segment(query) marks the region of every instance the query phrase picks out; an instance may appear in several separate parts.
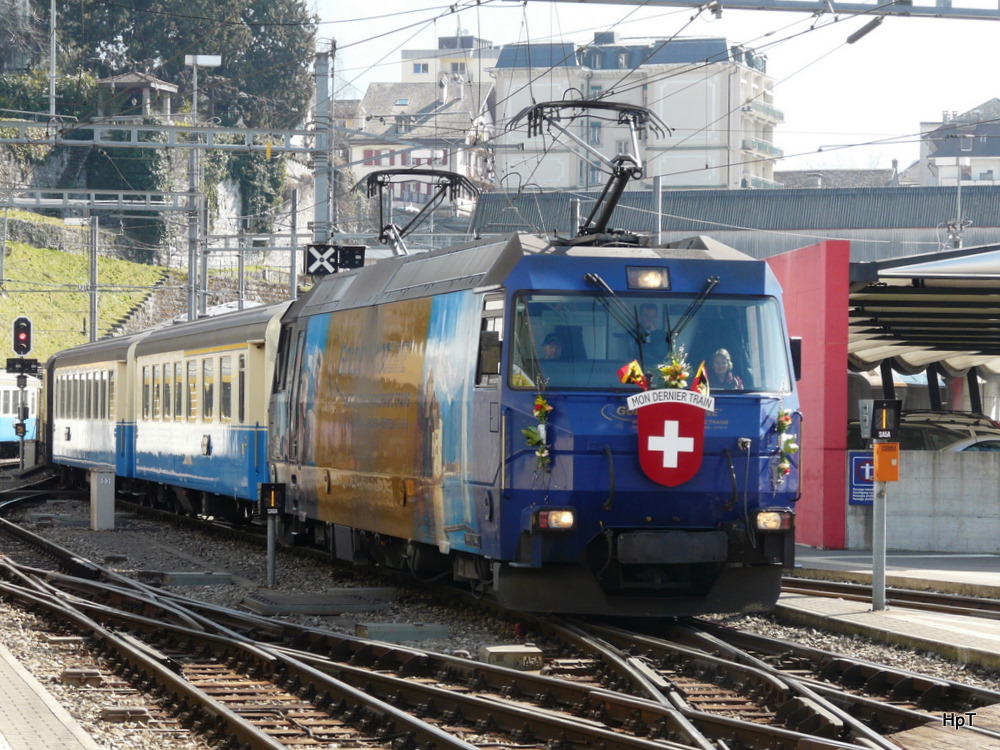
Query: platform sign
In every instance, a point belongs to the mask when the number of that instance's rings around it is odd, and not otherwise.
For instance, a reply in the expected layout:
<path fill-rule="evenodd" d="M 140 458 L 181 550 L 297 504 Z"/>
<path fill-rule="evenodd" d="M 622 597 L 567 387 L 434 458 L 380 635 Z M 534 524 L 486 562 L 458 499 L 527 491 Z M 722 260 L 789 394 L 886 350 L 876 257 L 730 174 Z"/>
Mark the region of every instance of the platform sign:
<path fill-rule="evenodd" d="M 849 451 L 848 456 L 849 475 L 848 482 L 848 505 L 872 505 L 874 498 L 875 468 L 873 454 L 867 451 Z"/>

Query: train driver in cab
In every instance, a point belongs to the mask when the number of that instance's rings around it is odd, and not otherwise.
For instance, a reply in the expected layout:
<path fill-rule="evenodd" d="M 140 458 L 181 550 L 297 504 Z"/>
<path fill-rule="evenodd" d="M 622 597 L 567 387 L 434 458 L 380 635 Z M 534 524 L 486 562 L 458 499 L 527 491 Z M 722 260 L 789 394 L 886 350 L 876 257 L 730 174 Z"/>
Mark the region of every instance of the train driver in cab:
<path fill-rule="evenodd" d="M 554 333 L 550 333 L 544 339 L 542 347 L 542 360 L 563 360 L 563 345 L 560 337 Z"/>

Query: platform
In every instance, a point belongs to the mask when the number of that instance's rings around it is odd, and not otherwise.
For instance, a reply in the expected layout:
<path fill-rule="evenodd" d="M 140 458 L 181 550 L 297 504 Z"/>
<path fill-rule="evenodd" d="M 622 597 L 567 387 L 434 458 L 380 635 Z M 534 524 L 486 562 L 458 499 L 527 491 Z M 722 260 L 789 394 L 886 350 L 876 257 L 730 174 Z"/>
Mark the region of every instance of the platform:
<path fill-rule="evenodd" d="M 869 603 L 797 594 L 782 594 L 775 612 L 785 621 L 843 632 L 933 653 L 958 662 L 1000 669 L 1000 621 L 976 617 L 940 614 L 892 605 L 883 611 L 873 612 Z M 886 587 L 932 590 L 965 595 L 1000 598 L 1000 555 L 908 552 L 891 552 L 886 557 Z M 869 551 L 828 551 L 797 547 L 796 576 L 871 583 L 872 559 Z"/>
<path fill-rule="evenodd" d="M 4 646 L 0 646 L 0 750 L 38 750 L 42 748 L 65 750 L 101 750 L 101 746 L 93 740 L 79 724 L 54 698 L 41 683 L 24 668 Z"/>

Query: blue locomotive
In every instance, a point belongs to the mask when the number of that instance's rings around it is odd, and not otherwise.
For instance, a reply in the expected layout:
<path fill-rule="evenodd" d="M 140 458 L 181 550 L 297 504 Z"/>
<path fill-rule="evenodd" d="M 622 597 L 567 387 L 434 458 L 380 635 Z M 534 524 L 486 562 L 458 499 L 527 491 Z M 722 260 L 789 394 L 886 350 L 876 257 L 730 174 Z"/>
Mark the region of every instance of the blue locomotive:
<path fill-rule="evenodd" d="M 551 240 L 519 233 L 428 253 L 407 255 L 402 230 L 390 224 L 381 232 L 396 257 L 321 278 L 309 292 L 293 302 L 200 320 L 61 352 L 47 363 L 52 459 L 71 473 L 114 467 L 120 489 L 178 511 L 251 521 L 261 484 L 274 488 L 282 540 L 324 545 L 336 559 L 409 571 L 421 578 L 451 578 L 518 610 L 667 617 L 771 606 L 777 598 L 782 570 L 794 562 L 794 507 L 800 492 L 795 348 L 787 336 L 779 286 L 766 264 L 729 249 L 697 242 L 663 248 L 607 228 L 615 200 L 640 167 L 630 155 L 612 159 L 609 186 L 574 240 Z M 650 125 L 640 108 L 603 103 L 630 127 Z M 437 195 L 469 187 L 461 176 L 445 172 Z M 369 186 L 386 187 L 391 174 L 372 174 Z M 571 103 L 542 104 L 559 114 Z"/>
<path fill-rule="evenodd" d="M 793 564 L 793 507 L 799 493 L 798 406 L 778 287 L 766 264 L 728 251 L 556 244 L 528 235 L 513 235 L 438 252 L 401 256 L 325 278 L 298 300 L 90 344 L 57 354 L 48 363 L 53 461 L 74 471 L 113 466 L 121 489 L 179 511 L 250 520 L 262 481 L 285 485 L 282 537 L 324 544 L 336 558 L 403 569 L 422 577 L 446 575 L 468 583 L 513 608 L 649 616 L 735 610 L 774 603 L 782 569 Z M 718 350 L 726 350 L 740 385 L 713 385 L 710 364 Z M 545 358 L 559 339 L 559 357 Z"/>

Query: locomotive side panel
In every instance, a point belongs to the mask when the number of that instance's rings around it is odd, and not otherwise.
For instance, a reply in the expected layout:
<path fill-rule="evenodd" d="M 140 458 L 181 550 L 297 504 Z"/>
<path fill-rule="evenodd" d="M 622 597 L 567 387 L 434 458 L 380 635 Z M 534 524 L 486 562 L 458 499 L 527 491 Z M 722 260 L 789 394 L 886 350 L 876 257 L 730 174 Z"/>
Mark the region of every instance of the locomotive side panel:
<path fill-rule="evenodd" d="M 307 321 L 293 411 L 287 416 L 297 427 L 297 482 L 289 483 L 295 511 L 311 518 L 430 544 L 446 551 L 457 544 L 449 530 L 468 527 L 475 522 L 469 504 L 467 473 L 472 449 L 470 386 L 473 373 L 481 300 L 469 291 L 312 316 Z"/>

